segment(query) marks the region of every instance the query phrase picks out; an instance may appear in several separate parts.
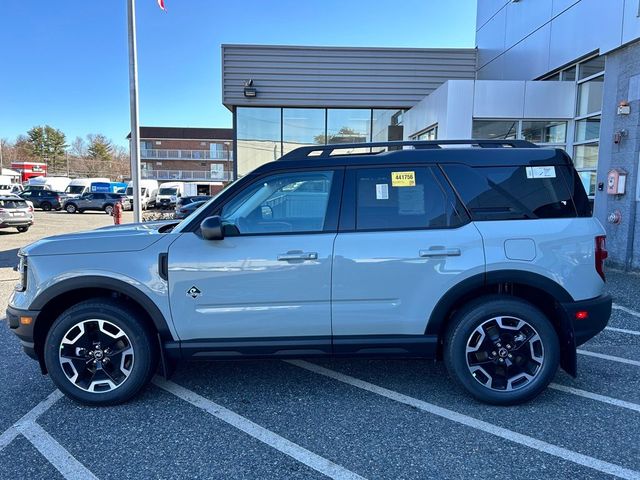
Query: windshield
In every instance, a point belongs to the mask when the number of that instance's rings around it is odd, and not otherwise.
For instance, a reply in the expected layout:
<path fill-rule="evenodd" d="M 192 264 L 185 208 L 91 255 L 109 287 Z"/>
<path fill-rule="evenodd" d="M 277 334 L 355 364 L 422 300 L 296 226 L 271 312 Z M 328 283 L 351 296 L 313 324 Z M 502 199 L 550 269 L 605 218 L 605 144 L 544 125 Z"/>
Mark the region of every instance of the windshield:
<path fill-rule="evenodd" d="M 82 194 L 84 191 L 86 187 L 83 185 L 69 185 L 65 190 L 66 193 L 73 194 Z"/>
<path fill-rule="evenodd" d="M 159 195 L 176 195 L 177 191 L 177 188 L 175 187 L 171 188 L 160 188 L 159 191 Z"/>
<path fill-rule="evenodd" d="M 126 190 L 126 195 L 129 196 L 133 196 L 133 187 L 127 187 Z M 141 194 L 144 196 L 146 193 L 146 189 L 147 188 L 143 187 L 141 189 Z"/>

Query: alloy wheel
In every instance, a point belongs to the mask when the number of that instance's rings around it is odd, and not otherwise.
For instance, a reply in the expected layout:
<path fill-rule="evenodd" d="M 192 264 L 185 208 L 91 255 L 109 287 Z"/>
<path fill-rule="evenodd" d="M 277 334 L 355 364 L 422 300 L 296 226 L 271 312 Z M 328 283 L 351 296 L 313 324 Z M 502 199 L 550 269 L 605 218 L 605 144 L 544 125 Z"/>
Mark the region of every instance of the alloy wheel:
<path fill-rule="evenodd" d="M 485 387 L 495 391 L 511 391 L 519 389 L 531 383 L 542 370 L 544 359 L 544 348 L 542 340 L 535 328 L 524 320 L 510 316 L 498 316 L 485 321 L 472 332 L 467 341 L 466 348 L 466 361 L 468 369 L 474 378 Z"/>
<path fill-rule="evenodd" d="M 95 393 L 103 393 L 112 391 L 121 386 L 130 376 L 134 363 L 134 352 L 132 344 L 126 333 L 120 328 L 111 322 L 100 319 L 90 319 L 79 322 L 66 332 L 60 344 L 59 357 L 60 365 L 69 382 L 84 391 Z"/>

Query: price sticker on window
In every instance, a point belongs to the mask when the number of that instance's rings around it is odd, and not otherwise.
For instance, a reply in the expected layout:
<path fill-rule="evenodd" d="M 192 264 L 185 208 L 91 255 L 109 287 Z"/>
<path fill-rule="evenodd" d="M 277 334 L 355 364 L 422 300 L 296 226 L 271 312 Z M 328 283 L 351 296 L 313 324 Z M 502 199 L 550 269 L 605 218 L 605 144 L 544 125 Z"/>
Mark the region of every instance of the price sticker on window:
<path fill-rule="evenodd" d="M 391 172 L 392 184 L 393 187 L 413 187 L 416 185 L 415 176 L 415 171 L 403 171 L 399 172 Z"/>

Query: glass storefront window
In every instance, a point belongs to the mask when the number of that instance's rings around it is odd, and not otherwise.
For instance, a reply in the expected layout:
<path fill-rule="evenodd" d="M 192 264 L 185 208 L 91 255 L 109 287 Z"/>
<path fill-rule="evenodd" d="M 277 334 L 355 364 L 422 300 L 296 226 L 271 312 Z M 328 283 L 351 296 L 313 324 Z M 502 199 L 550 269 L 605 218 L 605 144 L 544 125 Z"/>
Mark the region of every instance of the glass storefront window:
<path fill-rule="evenodd" d="M 392 109 L 388 110 L 384 109 L 374 109 L 372 117 L 373 121 L 372 128 L 372 142 L 400 141 L 403 140 L 403 135 L 402 118 L 403 110 Z"/>
<path fill-rule="evenodd" d="M 587 194 L 587 195 L 592 197 L 595 195 L 596 185 L 596 171 L 579 171 L 578 173 Z"/>
<path fill-rule="evenodd" d="M 595 169 L 597 167 L 599 144 L 597 143 L 589 143 L 591 144 L 578 145 L 574 147 L 574 152 L 573 159 L 575 167 L 579 169 L 587 169 L 591 168 Z"/>
<path fill-rule="evenodd" d="M 546 143 L 561 144 L 566 142 L 566 137 L 567 123 L 562 121 L 522 121 L 522 138 L 534 143 Z"/>
<path fill-rule="evenodd" d="M 582 142 L 592 140 L 596 140 L 599 138 L 600 122 L 600 116 L 598 116 L 580 120 L 575 122 L 575 142 Z"/>
<path fill-rule="evenodd" d="M 341 143 L 361 143 L 370 141 L 371 123 L 371 109 L 329 109 L 327 112 L 327 139 L 326 143 L 330 144 Z"/>
<path fill-rule="evenodd" d="M 602 107 L 603 89 L 603 85 L 604 77 L 601 76 L 589 81 L 582 83 L 578 85 L 578 101 L 577 116 L 583 116 L 600 111 Z"/>
<path fill-rule="evenodd" d="M 432 140 L 436 140 L 437 138 L 438 127 L 439 126 L 435 125 L 420 133 L 414 136 L 413 140 L 423 140 L 427 141 Z"/>
<path fill-rule="evenodd" d="M 237 167 L 239 177 L 244 175 L 261 165 L 277 159 L 281 156 L 281 108 L 275 108 L 237 107 L 236 112 L 237 138 Z"/>
<path fill-rule="evenodd" d="M 599 56 L 586 61 L 579 64 L 579 80 L 583 79 L 604 71 L 605 67 L 605 56 Z"/>
<path fill-rule="evenodd" d="M 517 139 L 518 126 L 519 122 L 516 120 L 501 121 L 503 120 L 473 120 L 472 137 L 475 139 Z"/>
<path fill-rule="evenodd" d="M 299 147 L 320 144 L 325 144 L 325 109 L 287 108 L 283 108 L 283 155 Z"/>

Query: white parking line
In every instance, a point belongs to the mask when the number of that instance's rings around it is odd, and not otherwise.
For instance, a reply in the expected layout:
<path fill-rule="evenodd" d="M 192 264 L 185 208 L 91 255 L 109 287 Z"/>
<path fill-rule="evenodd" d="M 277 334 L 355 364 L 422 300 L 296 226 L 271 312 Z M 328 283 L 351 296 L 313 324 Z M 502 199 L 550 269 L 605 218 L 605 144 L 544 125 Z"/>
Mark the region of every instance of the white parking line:
<path fill-rule="evenodd" d="M 628 359 L 620 357 L 603 354 L 598 353 L 579 349 L 576 352 L 582 355 L 594 357 L 608 360 L 629 365 L 640 366 L 640 361 Z"/>
<path fill-rule="evenodd" d="M 452 421 L 499 437 L 504 439 L 554 456 L 570 462 L 625 479 L 640 479 L 640 472 L 636 471 L 545 442 L 469 416 L 417 399 L 323 367 L 305 361 L 293 360 L 287 360 L 288 363 L 313 372 L 410 406 Z"/>
<path fill-rule="evenodd" d="M 605 327 L 605 330 L 613 331 L 615 332 L 636 335 L 640 336 L 640 331 L 631 330 L 618 328 L 614 327 Z"/>
<path fill-rule="evenodd" d="M 22 424 L 33 422 L 63 396 L 63 395 L 59 390 L 55 390 L 22 417 L 12 426 L 0 435 L 0 451 L 10 443 L 19 433 L 16 427 Z"/>
<path fill-rule="evenodd" d="M 173 382 L 165 380 L 156 376 L 152 382 L 159 387 L 244 432 L 271 447 L 289 456 L 315 470 L 333 479 L 348 480 L 362 480 L 363 477 L 308 450 L 265 428 L 240 415 L 185 388 Z"/>
<path fill-rule="evenodd" d="M 19 425 L 15 428 L 28 439 L 40 452 L 62 475 L 66 480 L 97 480 L 97 477 L 63 447 L 41 427 L 33 421 L 30 421 Z"/>
<path fill-rule="evenodd" d="M 613 309 L 618 310 L 625 312 L 629 314 L 640 318 L 640 312 L 636 311 L 620 305 L 614 304 L 612 306 Z"/>
<path fill-rule="evenodd" d="M 640 413 L 640 405 L 634 403 L 621 400 L 612 397 L 606 396 L 560 384 L 552 383 L 548 386 L 553 389 L 601 402 L 635 411 Z"/>

